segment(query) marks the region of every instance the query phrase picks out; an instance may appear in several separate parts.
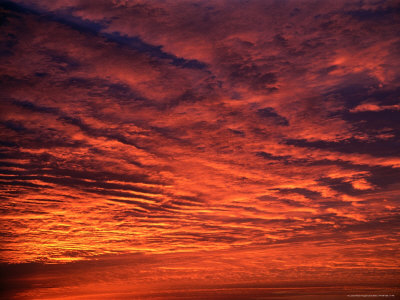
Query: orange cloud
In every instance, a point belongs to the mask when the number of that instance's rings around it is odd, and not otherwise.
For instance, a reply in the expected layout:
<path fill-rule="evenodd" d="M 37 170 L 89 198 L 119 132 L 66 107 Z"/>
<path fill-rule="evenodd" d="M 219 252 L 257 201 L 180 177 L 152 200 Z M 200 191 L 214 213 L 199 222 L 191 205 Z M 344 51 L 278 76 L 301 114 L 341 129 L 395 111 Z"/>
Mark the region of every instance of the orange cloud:
<path fill-rule="evenodd" d="M 359 286 L 362 291 L 376 285 L 377 290 L 393 286 L 398 276 L 398 203 L 400 168 L 399 144 L 398 35 L 394 29 L 399 20 L 393 3 L 360 3 L 356 1 L 300 2 L 250 1 L 246 2 L 214 1 L 204 3 L 189 1 L 105 1 L 14 1 L 0 4 L 6 20 L 2 26 L 1 85 L 5 96 L 0 105 L 0 151 L 1 243 L 0 260 L 7 272 L 8 296 L 33 299 L 150 298 L 158 299 L 186 297 L 211 299 L 271 297 L 283 292 L 274 288 L 292 288 L 299 297 L 323 292 L 313 286 L 330 286 L 328 297 L 339 286 Z"/>

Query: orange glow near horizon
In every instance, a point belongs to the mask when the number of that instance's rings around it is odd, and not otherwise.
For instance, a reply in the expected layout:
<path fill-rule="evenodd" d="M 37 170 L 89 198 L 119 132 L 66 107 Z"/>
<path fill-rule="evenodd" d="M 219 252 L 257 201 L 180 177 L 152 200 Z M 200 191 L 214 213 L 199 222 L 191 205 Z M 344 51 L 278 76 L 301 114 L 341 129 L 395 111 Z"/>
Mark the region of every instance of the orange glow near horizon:
<path fill-rule="evenodd" d="M 0 222 L 0 261 L 7 299 L 273 299 L 343 299 L 352 294 L 396 294 L 400 276 L 399 234 L 400 160 L 399 25 L 398 4 L 394 1 L 169 1 L 14 0 L 0 3 L 2 16 L 1 59 L 0 158 L 1 209 Z"/>

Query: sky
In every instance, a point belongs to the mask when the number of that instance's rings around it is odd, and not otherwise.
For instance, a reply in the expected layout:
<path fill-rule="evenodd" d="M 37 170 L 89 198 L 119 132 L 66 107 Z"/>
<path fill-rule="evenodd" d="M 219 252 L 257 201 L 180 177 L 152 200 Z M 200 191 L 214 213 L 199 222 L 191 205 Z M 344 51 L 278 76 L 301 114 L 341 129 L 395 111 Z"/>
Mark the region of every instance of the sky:
<path fill-rule="evenodd" d="M 318 299 L 359 293 L 379 293 L 394 295 L 400 276 L 400 6 L 398 1 L 225 0 L 201 1 L 162 0 L 156 1 L 102 0 L 1 1 L 0 70 L 1 97 L 0 108 L 0 264 L 5 296 L 14 299 Z"/>

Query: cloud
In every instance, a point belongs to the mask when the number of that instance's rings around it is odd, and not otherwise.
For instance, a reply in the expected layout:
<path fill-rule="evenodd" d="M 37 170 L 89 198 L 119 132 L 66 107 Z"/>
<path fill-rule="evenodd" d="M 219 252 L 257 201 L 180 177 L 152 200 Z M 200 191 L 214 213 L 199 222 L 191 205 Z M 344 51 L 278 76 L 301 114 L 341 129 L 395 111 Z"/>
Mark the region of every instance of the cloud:
<path fill-rule="evenodd" d="M 178 297 L 189 291 L 212 297 L 221 286 L 229 296 L 241 297 L 240 287 L 271 286 L 372 284 L 391 286 L 398 276 L 397 249 L 399 173 L 399 64 L 398 7 L 392 2 L 327 1 L 214 1 L 210 2 L 182 1 L 26 1 L 2 2 L 1 72 L 0 134 L 1 156 L 0 170 L 2 225 L 0 260 L 8 271 L 9 294 L 28 298 L 63 297 L 148 297 Z M 272 295 L 251 291 L 249 297 Z"/>

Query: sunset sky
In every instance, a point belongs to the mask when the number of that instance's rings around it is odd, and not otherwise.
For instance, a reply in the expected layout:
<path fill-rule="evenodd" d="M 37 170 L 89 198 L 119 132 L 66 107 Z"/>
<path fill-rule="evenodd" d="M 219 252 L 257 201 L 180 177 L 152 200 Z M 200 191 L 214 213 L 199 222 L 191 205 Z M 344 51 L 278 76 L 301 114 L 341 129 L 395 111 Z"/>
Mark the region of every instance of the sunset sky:
<path fill-rule="evenodd" d="M 214 1 L 46 0 L 0 1 L 1 21 L 0 71 L 1 81 L 0 124 L 0 208 L 0 269 L 6 299 L 334 299 L 350 294 L 395 294 L 400 274 L 400 1 L 234 0 Z"/>

